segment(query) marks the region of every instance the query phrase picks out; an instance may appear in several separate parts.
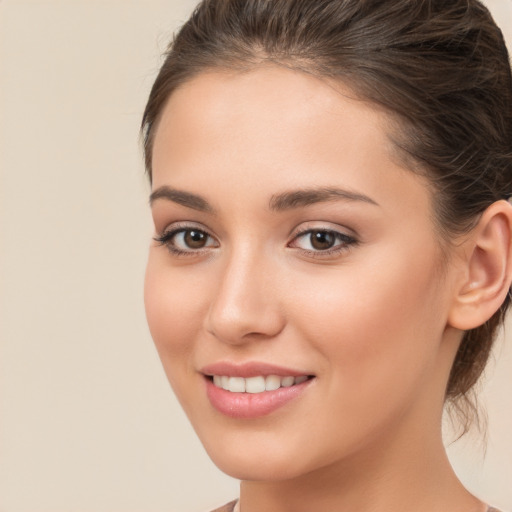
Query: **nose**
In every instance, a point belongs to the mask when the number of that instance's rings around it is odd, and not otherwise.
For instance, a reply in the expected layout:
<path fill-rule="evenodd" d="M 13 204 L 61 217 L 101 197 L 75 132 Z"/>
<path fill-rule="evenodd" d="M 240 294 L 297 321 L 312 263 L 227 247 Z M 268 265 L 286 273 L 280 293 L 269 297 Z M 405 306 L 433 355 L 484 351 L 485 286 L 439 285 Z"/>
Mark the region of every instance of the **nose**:
<path fill-rule="evenodd" d="M 235 345 L 240 345 L 252 340 L 260 340 L 271 339 L 281 332 L 285 324 L 285 318 L 280 304 L 278 284 L 272 271 L 272 264 L 265 263 L 264 259 L 247 250 L 244 254 L 234 254 L 225 262 L 222 270 L 219 274 L 218 286 L 206 316 L 206 330 L 223 342 Z"/>

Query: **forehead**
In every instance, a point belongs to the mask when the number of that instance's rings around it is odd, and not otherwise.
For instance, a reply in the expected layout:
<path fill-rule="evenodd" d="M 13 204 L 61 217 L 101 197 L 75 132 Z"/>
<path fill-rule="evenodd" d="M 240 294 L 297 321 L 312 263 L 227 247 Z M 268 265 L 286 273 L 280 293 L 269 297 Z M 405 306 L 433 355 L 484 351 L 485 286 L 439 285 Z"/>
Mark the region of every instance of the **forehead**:
<path fill-rule="evenodd" d="M 165 106 L 157 131 L 170 120 L 169 113 L 175 116 L 185 111 L 186 116 L 192 118 L 196 115 L 203 119 L 234 121 L 239 120 L 256 107 L 258 113 L 257 118 L 250 120 L 277 121 L 270 115 L 286 113 L 288 121 L 293 114 L 297 120 L 322 114 L 333 115 L 354 113 L 355 109 L 360 117 L 365 110 L 375 122 L 379 119 L 386 124 L 386 116 L 382 110 L 359 99 L 356 93 L 339 81 L 335 81 L 269 63 L 243 72 L 222 69 L 206 71 L 185 82 L 172 93 Z"/>
<path fill-rule="evenodd" d="M 269 153 L 276 149 L 281 154 L 289 148 L 294 139 L 302 148 L 305 142 L 309 149 L 318 148 L 317 157 L 328 145 L 340 147 L 345 139 L 352 145 L 371 141 L 372 153 L 392 149 L 385 130 L 389 120 L 384 113 L 375 107 L 357 99 L 352 91 L 341 84 L 329 82 L 304 73 L 270 65 L 242 73 L 223 71 L 204 72 L 184 84 L 173 93 L 166 104 L 156 131 L 153 149 L 154 165 L 158 170 L 160 160 L 173 156 L 171 152 L 189 148 L 191 144 L 217 150 L 222 146 L 229 147 L 234 152 L 237 147 L 259 146 Z M 306 151 L 300 151 L 301 156 L 306 157 Z M 349 144 L 345 144 L 344 151 L 349 150 Z"/>
<path fill-rule="evenodd" d="M 264 189 L 267 197 L 285 188 L 298 187 L 340 186 L 361 191 L 369 196 L 387 194 L 392 203 L 399 196 L 402 202 L 417 201 L 416 195 L 425 195 L 425 183 L 393 158 L 394 150 L 388 135 L 391 123 L 387 115 L 380 109 L 357 98 L 349 88 L 304 73 L 275 66 L 268 66 L 241 73 L 222 71 L 202 73 L 176 90 L 167 102 L 156 132 L 153 150 L 153 188 L 168 184 L 195 192 L 215 191 L 219 182 L 244 187 L 255 195 Z"/>

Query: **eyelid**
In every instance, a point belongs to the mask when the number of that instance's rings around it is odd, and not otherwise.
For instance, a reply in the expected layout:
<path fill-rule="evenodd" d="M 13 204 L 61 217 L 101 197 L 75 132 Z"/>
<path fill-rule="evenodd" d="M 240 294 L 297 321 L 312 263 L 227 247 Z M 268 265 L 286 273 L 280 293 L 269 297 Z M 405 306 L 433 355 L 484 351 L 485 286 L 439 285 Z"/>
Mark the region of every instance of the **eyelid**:
<path fill-rule="evenodd" d="M 207 233 L 212 236 L 210 230 L 202 224 L 198 222 L 192 221 L 175 221 L 168 224 L 161 230 L 161 234 L 159 236 L 165 235 L 167 233 L 181 229 L 185 230 L 190 228 L 191 230 L 196 229 L 203 232 Z"/>
<path fill-rule="evenodd" d="M 316 231 L 321 231 L 337 233 L 345 237 L 359 240 L 359 235 L 356 230 L 347 226 L 327 221 L 311 221 L 303 222 L 295 226 L 292 230 L 289 237 L 292 239 L 309 232 Z"/>

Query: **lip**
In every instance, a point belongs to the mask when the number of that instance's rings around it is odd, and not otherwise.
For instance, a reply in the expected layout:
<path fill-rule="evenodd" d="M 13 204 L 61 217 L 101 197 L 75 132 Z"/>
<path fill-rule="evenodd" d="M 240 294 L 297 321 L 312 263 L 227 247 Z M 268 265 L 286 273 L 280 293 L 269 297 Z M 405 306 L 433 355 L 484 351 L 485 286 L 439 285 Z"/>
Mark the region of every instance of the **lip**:
<path fill-rule="evenodd" d="M 219 375 L 220 376 L 228 376 L 249 378 L 250 377 L 276 375 L 284 377 L 290 376 L 313 375 L 309 372 L 296 369 L 292 369 L 263 362 L 252 361 L 240 364 L 236 364 L 225 361 L 220 361 L 203 367 L 200 372 L 207 376 Z"/>
<path fill-rule="evenodd" d="M 282 377 L 307 375 L 312 377 L 311 373 L 260 362 L 249 362 L 241 364 L 235 364 L 228 362 L 218 362 L 201 368 L 206 386 L 206 394 L 212 406 L 220 413 L 231 418 L 246 419 L 254 419 L 268 415 L 287 405 L 304 394 L 315 379 L 311 378 L 304 382 L 288 387 L 282 387 L 278 389 L 255 394 L 249 393 L 242 393 L 227 391 L 216 386 L 210 377 L 214 375 L 240 377 L 247 378 L 257 376 L 277 375 Z"/>

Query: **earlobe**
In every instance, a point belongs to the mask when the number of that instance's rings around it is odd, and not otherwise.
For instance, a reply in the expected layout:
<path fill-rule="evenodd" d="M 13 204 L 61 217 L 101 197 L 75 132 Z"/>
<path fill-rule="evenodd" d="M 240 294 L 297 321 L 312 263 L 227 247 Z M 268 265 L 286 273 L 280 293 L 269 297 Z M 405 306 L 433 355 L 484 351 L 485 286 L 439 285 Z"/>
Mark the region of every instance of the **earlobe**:
<path fill-rule="evenodd" d="M 457 287 L 448 322 L 453 327 L 463 330 L 473 329 L 483 324 L 498 310 L 505 299 L 509 291 L 512 279 L 512 205 L 505 201 L 497 201 L 487 208 L 482 215 L 478 223 L 464 242 L 465 255 L 463 260 L 464 270 L 461 274 L 462 277 Z"/>

